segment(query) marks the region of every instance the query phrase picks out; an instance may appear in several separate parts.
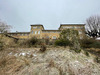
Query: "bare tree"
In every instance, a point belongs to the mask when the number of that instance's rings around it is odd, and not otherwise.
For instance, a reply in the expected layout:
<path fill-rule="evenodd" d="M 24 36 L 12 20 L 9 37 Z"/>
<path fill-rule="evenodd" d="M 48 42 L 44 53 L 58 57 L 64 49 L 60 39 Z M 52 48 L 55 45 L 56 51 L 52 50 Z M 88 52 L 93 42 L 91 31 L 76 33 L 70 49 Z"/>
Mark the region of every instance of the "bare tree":
<path fill-rule="evenodd" d="M 10 31 L 11 26 L 6 24 L 5 22 L 0 21 L 0 33 L 6 33 Z"/>
<path fill-rule="evenodd" d="M 87 34 L 91 37 L 93 38 L 100 37 L 100 16 L 96 15 L 97 16 L 92 16 L 87 19 L 86 22 L 86 34 Z"/>

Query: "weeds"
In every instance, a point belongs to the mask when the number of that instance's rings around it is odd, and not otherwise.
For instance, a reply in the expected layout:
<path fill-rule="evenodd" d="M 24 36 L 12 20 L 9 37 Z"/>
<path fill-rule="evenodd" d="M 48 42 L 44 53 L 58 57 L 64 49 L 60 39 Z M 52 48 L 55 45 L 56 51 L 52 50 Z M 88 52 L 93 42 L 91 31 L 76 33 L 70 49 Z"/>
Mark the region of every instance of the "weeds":
<path fill-rule="evenodd" d="M 68 40 L 63 39 L 59 39 L 55 41 L 55 45 L 60 46 L 64 46 L 65 47 L 69 45 L 70 45 L 70 41 Z"/>
<path fill-rule="evenodd" d="M 5 66 L 7 61 L 7 59 L 5 58 L 1 59 L 0 60 L 0 66 Z"/>
<path fill-rule="evenodd" d="M 81 51 L 81 49 L 77 50 L 76 48 L 75 52 L 78 53 L 82 52 Z"/>
<path fill-rule="evenodd" d="M 46 46 L 43 44 L 42 43 L 40 50 L 41 52 L 45 52 L 46 50 Z"/>
<path fill-rule="evenodd" d="M 97 61 L 95 62 L 100 63 L 100 58 L 99 57 L 95 57 L 94 61 Z"/>
<path fill-rule="evenodd" d="M 27 67 L 30 63 L 28 59 L 23 59 L 25 63 L 26 66 L 27 64 Z"/>
<path fill-rule="evenodd" d="M 100 48 L 100 42 L 90 38 L 91 39 L 85 38 L 81 40 L 80 39 L 81 47 L 86 48 Z"/>
<path fill-rule="evenodd" d="M 52 59 L 49 63 L 49 67 L 55 67 L 54 61 Z"/>
<path fill-rule="evenodd" d="M 86 56 L 89 56 L 89 53 L 86 51 L 84 52 Z"/>

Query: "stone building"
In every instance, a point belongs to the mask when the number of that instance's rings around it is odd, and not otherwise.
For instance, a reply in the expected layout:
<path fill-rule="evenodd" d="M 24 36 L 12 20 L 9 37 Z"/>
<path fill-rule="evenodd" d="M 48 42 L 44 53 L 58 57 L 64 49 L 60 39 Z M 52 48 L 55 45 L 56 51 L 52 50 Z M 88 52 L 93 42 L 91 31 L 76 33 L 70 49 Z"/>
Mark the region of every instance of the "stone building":
<path fill-rule="evenodd" d="M 16 38 L 23 39 L 27 39 L 33 37 L 35 37 L 39 39 L 43 39 L 47 38 L 51 39 L 55 39 L 59 38 L 59 34 L 62 30 L 67 28 L 72 29 L 78 30 L 80 38 L 83 38 L 85 35 L 85 26 L 84 28 L 85 24 L 61 24 L 59 28 L 57 29 L 59 30 L 45 30 L 43 25 L 39 24 L 34 24 L 36 25 L 31 25 L 31 28 L 30 32 L 11 32 L 7 34 Z"/>

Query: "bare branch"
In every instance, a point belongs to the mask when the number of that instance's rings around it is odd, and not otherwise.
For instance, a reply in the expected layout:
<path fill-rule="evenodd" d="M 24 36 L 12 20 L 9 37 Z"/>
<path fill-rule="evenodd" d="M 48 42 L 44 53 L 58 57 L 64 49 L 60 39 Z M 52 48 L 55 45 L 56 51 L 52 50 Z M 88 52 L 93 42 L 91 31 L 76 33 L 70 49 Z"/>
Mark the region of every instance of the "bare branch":
<path fill-rule="evenodd" d="M 90 36 L 94 38 L 100 36 L 99 34 L 100 30 L 100 16 L 97 15 L 89 17 L 86 21 L 86 33 Z"/>
<path fill-rule="evenodd" d="M 11 26 L 6 24 L 5 22 L 0 21 L 0 33 L 4 33 L 7 32 L 5 33 L 10 32 Z"/>

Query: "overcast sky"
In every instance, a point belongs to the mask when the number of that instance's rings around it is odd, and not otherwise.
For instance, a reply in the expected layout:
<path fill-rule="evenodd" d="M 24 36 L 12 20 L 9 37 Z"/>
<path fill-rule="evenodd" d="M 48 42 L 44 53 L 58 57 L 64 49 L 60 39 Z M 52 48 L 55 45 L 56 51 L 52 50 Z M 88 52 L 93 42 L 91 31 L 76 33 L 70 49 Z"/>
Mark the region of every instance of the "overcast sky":
<path fill-rule="evenodd" d="M 46 30 L 47 29 L 56 29 L 61 25 L 59 24 L 67 23 L 65 24 L 74 23 L 85 23 L 86 18 L 90 17 L 92 15 L 98 15 L 96 14 L 100 15 L 100 0 L 0 0 L 0 19 L 4 21 L 9 25 L 12 25 L 13 28 L 12 31 L 20 31 L 18 32 L 30 31 L 30 24 L 43 24 Z"/>

